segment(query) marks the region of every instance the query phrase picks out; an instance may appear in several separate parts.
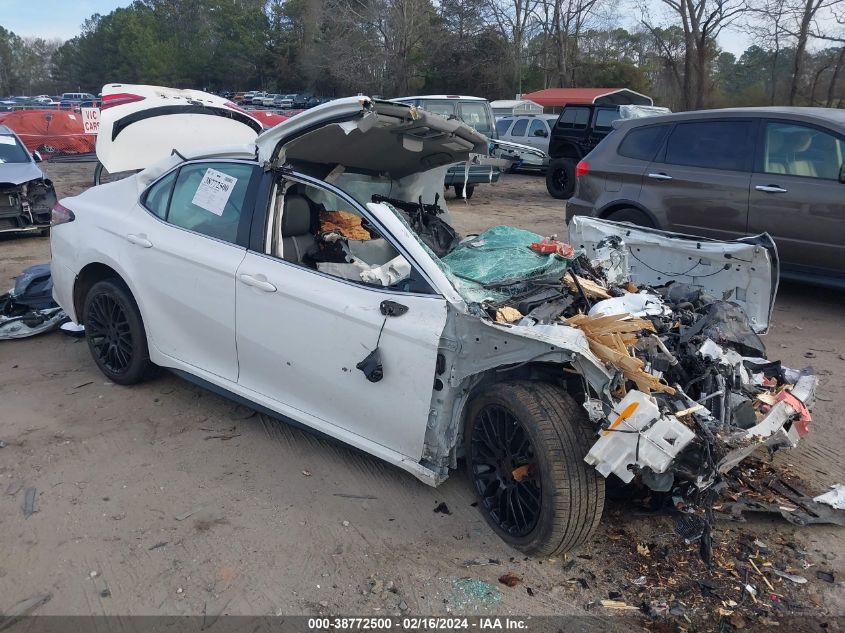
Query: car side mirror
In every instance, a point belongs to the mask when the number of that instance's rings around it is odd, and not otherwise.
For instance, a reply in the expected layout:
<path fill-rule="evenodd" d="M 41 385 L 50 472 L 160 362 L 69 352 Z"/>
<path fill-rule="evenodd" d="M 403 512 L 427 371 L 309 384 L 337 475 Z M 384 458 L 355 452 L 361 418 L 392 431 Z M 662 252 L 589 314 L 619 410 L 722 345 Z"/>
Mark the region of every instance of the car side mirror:
<path fill-rule="evenodd" d="M 534 136 L 539 137 L 547 137 L 548 135 L 546 131 L 541 129 L 535 130 L 534 135 Z"/>
<path fill-rule="evenodd" d="M 845 183 L 845 162 L 843 162 L 840 168 L 838 179 L 840 183 Z"/>
<path fill-rule="evenodd" d="M 33 151 L 32 155 L 34 162 L 39 163 L 43 161 L 43 159 L 39 151 Z M 840 175 L 840 181 L 841 179 L 841 173 Z"/>

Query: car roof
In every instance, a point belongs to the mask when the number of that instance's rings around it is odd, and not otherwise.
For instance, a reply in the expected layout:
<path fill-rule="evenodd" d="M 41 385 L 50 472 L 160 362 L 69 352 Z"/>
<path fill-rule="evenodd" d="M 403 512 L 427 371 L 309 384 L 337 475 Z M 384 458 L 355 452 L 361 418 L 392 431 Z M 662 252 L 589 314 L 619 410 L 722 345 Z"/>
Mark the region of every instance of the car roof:
<path fill-rule="evenodd" d="M 500 120 L 510 119 L 514 119 L 522 117 L 531 118 L 540 118 L 549 120 L 556 119 L 560 116 L 556 114 L 536 113 L 520 113 L 516 114 L 510 114 L 501 116 Z"/>
<path fill-rule="evenodd" d="M 691 111 L 624 120 L 621 124 L 627 127 L 635 127 L 641 125 L 658 123 L 711 118 L 760 117 L 784 117 L 807 121 L 820 120 L 840 125 L 845 125 L 845 110 L 817 107 L 802 107 L 768 106 L 762 107 L 728 108 Z"/>
<path fill-rule="evenodd" d="M 425 100 L 456 100 L 479 101 L 487 101 L 487 99 L 473 96 L 455 95 L 423 95 L 399 97 L 390 101 L 401 101 L 414 99 Z"/>

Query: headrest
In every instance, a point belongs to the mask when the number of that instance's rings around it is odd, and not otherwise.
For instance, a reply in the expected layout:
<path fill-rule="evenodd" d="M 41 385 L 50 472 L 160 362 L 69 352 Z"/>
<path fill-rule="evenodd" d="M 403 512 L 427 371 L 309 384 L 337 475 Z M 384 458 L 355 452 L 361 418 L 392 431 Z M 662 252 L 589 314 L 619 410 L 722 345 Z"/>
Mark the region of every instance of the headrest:
<path fill-rule="evenodd" d="M 312 211 L 309 202 L 305 197 L 297 195 L 286 195 L 282 221 L 282 237 L 288 237 L 310 234 L 312 221 Z"/>

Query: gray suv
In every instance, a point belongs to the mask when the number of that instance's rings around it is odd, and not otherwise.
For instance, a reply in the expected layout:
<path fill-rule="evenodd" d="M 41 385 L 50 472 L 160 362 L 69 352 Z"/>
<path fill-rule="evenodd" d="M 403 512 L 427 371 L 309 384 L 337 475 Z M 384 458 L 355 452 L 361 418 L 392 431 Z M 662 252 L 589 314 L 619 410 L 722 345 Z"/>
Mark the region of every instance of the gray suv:
<path fill-rule="evenodd" d="M 845 288 L 845 111 L 836 109 L 771 107 L 730 109 L 690 112 L 622 122 L 590 153 L 578 163 L 576 192 L 566 205 L 566 220 L 580 214 L 719 239 L 731 239 L 767 232 L 775 239 L 779 251 L 782 278 L 797 278 Z"/>

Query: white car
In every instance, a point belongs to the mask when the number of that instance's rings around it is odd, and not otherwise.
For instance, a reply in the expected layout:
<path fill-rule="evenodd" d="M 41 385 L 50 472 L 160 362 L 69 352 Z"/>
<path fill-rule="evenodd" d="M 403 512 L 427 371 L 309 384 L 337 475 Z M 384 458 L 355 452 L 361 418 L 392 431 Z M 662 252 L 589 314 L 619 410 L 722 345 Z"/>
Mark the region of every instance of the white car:
<path fill-rule="evenodd" d="M 706 441 L 673 416 L 700 394 L 696 386 L 688 394 L 666 384 L 673 371 L 648 333 L 642 336 L 651 364 L 665 373 L 631 374 L 634 358 L 617 366 L 598 355 L 580 314 L 563 323 L 559 316 L 572 306 L 591 306 L 587 293 L 567 290 L 560 278 L 572 263 L 565 255 L 536 253 L 527 243 L 541 236 L 501 226 L 459 243 L 441 197 L 444 172 L 452 164 L 486 151 L 487 139 L 466 124 L 402 104 L 355 96 L 314 107 L 261 134 L 251 118 L 206 94 L 145 86 L 114 85 L 103 87 L 104 103 L 117 93 L 124 102 L 103 109 L 97 153 L 109 171 L 143 169 L 136 175 L 92 189 L 56 204 L 51 242 L 54 297 L 74 322 L 83 324 L 94 362 L 111 381 L 123 385 L 138 383 L 164 368 L 267 413 L 309 427 L 379 457 L 433 486 L 445 480 L 463 456 L 484 517 L 501 537 L 521 551 L 551 555 L 585 543 L 602 515 L 605 476 L 613 473 L 628 482 L 636 475 L 658 490 L 687 475 L 702 489 L 718 481 L 717 464 L 696 457 Z M 741 332 L 750 346 L 768 325 L 777 275 L 771 239 L 725 242 L 695 240 L 579 216 L 571 228 L 572 243 L 610 262 L 606 279 L 648 287 L 664 285 L 661 271 L 674 270 L 673 279 L 721 297 L 732 292 L 753 323 Z M 755 446 L 793 445 L 800 434 L 792 402 L 775 418 L 737 433 L 755 433 Z M 629 293 L 614 299 L 642 308 L 667 327 L 694 317 L 692 297 L 682 316 L 673 315 L 669 298 Z M 729 423 L 703 406 L 693 409 L 702 428 Z M 721 360 L 694 360 L 722 376 Z M 633 254 L 647 264 L 630 271 L 622 264 Z M 730 455 L 737 462 L 750 451 L 746 440 Z M 729 351 L 712 341 L 706 351 L 714 358 Z M 794 390 L 809 405 L 813 383 Z M 206 146 L 210 138 L 230 145 L 214 149 Z M 589 310 L 619 308 L 598 302 Z M 624 321 L 628 339 L 636 321 Z"/>
<path fill-rule="evenodd" d="M 263 97 L 259 100 L 254 101 L 257 105 L 261 105 L 267 107 L 272 106 L 274 101 L 279 95 L 275 93 L 271 93 L 273 94 L 268 94 Z"/>

